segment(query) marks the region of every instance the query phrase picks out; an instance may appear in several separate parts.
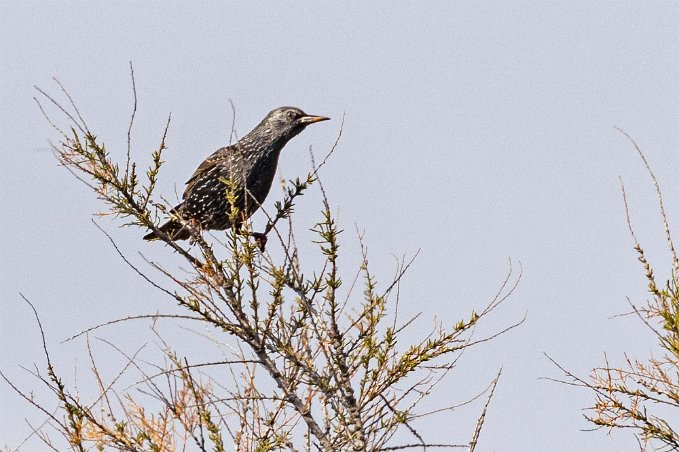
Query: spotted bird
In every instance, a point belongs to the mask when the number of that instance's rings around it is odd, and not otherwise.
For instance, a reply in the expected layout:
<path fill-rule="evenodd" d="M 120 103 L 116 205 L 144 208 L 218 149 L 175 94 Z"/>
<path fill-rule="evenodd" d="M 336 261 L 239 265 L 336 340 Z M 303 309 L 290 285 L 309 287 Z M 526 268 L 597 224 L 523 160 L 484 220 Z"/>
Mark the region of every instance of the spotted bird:
<path fill-rule="evenodd" d="M 172 211 L 173 216 L 181 218 L 183 222 L 176 219 L 171 219 L 158 228 L 173 240 L 185 240 L 191 237 L 191 227 L 197 226 L 202 230 L 224 230 L 232 226 L 230 219 L 232 208 L 227 198 L 227 186 L 235 199 L 234 206 L 240 214 L 237 226 L 252 215 L 264 201 L 270 190 L 275 174 L 280 153 L 287 142 L 305 129 L 308 125 L 330 119 L 323 116 L 308 115 L 298 108 L 292 107 L 281 107 L 272 111 L 249 133 L 233 145 L 220 148 L 200 164 L 186 184 L 181 203 L 174 207 Z M 154 231 L 144 236 L 144 240 L 155 240 L 160 239 Z"/>

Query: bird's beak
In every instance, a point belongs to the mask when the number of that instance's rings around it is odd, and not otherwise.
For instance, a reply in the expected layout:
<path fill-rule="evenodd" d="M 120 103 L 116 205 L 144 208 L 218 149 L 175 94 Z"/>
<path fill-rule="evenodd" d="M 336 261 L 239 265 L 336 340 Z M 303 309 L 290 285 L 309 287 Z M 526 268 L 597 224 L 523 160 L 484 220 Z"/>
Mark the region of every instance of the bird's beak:
<path fill-rule="evenodd" d="M 300 118 L 299 121 L 302 124 L 307 125 L 322 121 L 330 120 L 330 118 L 322 116 L 319 116 L 307 115 Z"/>

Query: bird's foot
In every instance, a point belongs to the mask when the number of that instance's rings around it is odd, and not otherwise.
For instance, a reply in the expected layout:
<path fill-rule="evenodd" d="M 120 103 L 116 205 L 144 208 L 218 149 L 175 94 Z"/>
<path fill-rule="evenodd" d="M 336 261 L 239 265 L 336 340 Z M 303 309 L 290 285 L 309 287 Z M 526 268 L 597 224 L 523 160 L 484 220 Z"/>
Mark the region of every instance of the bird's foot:
<path fill-rule="evenodd" d="M 252 232 L 251 235 L 255 240 L 258 244 L 260 250 L 262 253 L 265 249 L 267 241 L 267 236 L 263 233 L 256 232 Z"/>

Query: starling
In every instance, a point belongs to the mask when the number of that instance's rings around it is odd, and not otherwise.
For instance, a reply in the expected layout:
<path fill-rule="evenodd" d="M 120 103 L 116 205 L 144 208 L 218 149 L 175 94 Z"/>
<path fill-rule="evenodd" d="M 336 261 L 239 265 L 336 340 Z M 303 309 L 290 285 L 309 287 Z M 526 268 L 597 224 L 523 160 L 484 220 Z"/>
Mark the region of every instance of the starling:
<path fill-rule="evenodd" d="M 182 197 L 183 201 L 171 211 L 184 222 L 172 219 L 159 227 L 173 240 L 184 240 L 191 237 L 190 226 L 199 226 L 201 230 L 224 230 L 231 227 L 232 207 L 227 199 L 227 185 L 232 191 L 235 206 L 239 213 L 239 223 L 234 226 L 239 227 L 243 220 L 250 217 L 265 200 L 273 181 L 280 152 L 287 142 L 301 132 L 310 124 L 330 119 L 326 117 L 309 115 L 294 107 L 283 107 L 271 111 L 254 129 L 235 144 L 220 148 L 201 163 L 188 181 Z M 143 238 L 147 240 L 156 240 L 160 238 L 152 231 Z"/>

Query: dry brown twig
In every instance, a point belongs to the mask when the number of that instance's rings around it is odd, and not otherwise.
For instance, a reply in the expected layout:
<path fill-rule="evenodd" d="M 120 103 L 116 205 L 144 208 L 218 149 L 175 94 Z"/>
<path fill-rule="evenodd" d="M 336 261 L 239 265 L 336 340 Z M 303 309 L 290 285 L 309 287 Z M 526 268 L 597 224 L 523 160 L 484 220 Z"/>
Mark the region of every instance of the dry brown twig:
<path fill-rule="evenodd" d="M 569 379 L 560 382 L 588 389 L 594 396 L 594 405 L 587 410 L 586 419 L 598 428 L 605 428 L 609 433 L 615 430 L 633 430 L 640 450 L 679 450 L 679 345 L 679 260 L 675 249 L 659 183 L 639 145 L 624 131 L 617 128 L 633 145 L 640 157 L 655 187 L 661 219 L 672 264 L 669 279 L 663 284 L 658 283 L 654 271 L 632 227 L 627 194 L 622 180 L 621 187 L 627 223 L 638 259 L 643 268 L 651 297 L 643 306 L 635 305 L 628 299 L 633 311 L 657 338 L 660 346 L 660 357 L 651 357 L 644 359 L 635 359 L 625 356 L 622 365 L 609 364 L 609 359 L 605 355 L 605 365 L 593 369 L 589 379 L 580 378 L 548 357 Z"/>

